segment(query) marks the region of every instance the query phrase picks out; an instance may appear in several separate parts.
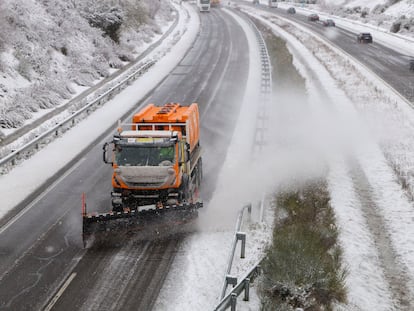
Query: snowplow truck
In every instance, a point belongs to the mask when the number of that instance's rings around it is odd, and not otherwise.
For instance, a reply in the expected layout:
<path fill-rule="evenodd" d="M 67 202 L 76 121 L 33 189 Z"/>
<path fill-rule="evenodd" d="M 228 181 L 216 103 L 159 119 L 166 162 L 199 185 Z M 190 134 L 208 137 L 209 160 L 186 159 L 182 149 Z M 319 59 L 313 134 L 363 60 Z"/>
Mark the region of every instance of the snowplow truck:
<path fill-rule="evenodd" d="M 199 115 L 198 106 L 195 102 L 189 106 L 182 106 L 177 103 L 169 103 L 159 108 L 153 104 L 149 104 L 140 111 L 133 115 L 132 124 L 120 125 L 111 143 L 104 144 L 103 149 L 104 162 L 111 164 L 113 168 L 112 179 L 113 190 L 111 194 L 113 212 L 119 212 L 127 210 L 137 210 L 139 206 L 155 205 L 159 208 L 170 205 L 183 203 L 190 204 L 197 202 L 202 175 L 202 166 L 201 149 L 199 141 Z"/>
<path fill-rule="evenodd" d="M 199 208 L 203 207 L 203 202 L 199 198 L 199 192 L 202 176 L 202 166 L 201 149 L 199 141 L 199 116 L 198 105 L 194 103 L 189 106 L 182 106 L 177 103 L 169 103 L 161 107 L 150 104 L 134 115 L 130 124 L 120 124 L 112 141 L 104 144 L 103 149 L 103 162 L 113 165 L 112 182 L 113 189 L 111 193 L 112 211 L 100 213 L 96 212 L 88 213 L 85 195 L 82 195 L 82 214 L 83 222 L 82 233 L 84 248 L 91 243 L 123 243 L 127 238 L 142 236 L 134 234 L 155 231 L 159 233 L 164 230 L 168 233 L 183 229 L 197 217 Z"/>

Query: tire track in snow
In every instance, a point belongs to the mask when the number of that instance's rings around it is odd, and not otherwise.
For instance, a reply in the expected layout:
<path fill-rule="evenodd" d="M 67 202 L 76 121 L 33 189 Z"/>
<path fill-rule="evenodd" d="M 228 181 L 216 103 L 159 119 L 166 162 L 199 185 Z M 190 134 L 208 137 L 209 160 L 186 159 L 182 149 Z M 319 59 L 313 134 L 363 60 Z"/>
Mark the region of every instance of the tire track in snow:
<path fill-rule="evenodd" d="M 148 241 L 139 247 L 132 248 L 129 244 L 124 245 L 118 252 L 114 252 L 109 262 L 104 270 L 100 272 L 100 277 L 90 292 L 89 297 L 84 303 L 81 309 L 85 311 L 92 310 L 116 310 L 117 304 L 121 298 L 123 293 L 129 284 L 135 270 L 140 263 L 149 253 L 147 250 L 149 246 Z"/>
<path fill-rule="evenodd" d="M 392 296 L 396 305 L 396 310 L 414 310 L 414 303 L 410 297 L 409 282 L 406 269 L 401 263 L 396 260 L 398 256 L 394 250 L 390 236 L 386 229 L 385 221 L 380 213 L 374 199 L 372 188 L 360 164 L 356 161 L 349 161 L 350 172 L 354 185 L 354 189 L 361 204 L 362 213 L 365 217 L 369 230 L 371 233 L 376 247 L 378 251 L 379 259 Z"/>

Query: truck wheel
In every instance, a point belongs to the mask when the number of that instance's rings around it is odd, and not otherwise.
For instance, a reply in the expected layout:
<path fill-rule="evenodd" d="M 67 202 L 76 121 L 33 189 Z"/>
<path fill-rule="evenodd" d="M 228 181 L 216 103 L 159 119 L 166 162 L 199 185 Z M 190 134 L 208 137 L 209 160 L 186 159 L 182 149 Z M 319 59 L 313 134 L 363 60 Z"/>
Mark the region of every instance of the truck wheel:
<path fill-rule="evenodd" d="M 201 180 L 203 179 L 203 175 L 202 162 L 202 158 L 200 158 L 199 161 L 198 165 L 199 175 L 199 181 L 201 185 Z"/>
<path fill-rule="evenodd" d="M 112 211 L 115 212 L 123 212 L 124 200 L 121 194 L 120 196 L 119 193 L 115 187 L 113 190 L 113 192 L 111 192 L 111 199 Z"/>
<path fill-rule="evenodd" d="M 182 178 L 182 180 L 179 192 L 179 201 L 181 202 L 186 201 L 188 202 L 191 197 L 190 190 L 190 186 L 189 179 L 188 175 L 184 174 Z"/>
<path fill-rule="evenodd" d="M 123 212 L 123 208 L 122 203 L 120 205 L 117 199 L 117 201 L 113 200 L 112 201 L 112 211 L 115 212 Z"/>

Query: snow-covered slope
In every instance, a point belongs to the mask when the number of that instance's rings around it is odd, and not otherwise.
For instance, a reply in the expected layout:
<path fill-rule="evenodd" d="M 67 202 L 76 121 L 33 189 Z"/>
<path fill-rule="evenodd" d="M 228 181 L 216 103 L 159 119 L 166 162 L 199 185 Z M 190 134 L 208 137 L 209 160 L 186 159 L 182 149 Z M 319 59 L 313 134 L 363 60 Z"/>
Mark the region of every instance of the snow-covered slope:
<path fill-rule="evenodd" d="M 147 0 L 141 1 L 137 4 L 131 1 L 121 1 L 116 4 L 112 1 L 80 0 L 69 1 L 53 0 L 1 0 L 0 5 L 0 75 L 0 128 L 4 129 L 20 127 L 38 111 L 54 108 L 70 98 L 78 91 L 80 86 L 85 88 L 92 85 L 137 56 L 154 36 L 162 32 L 162 27 L 166 27 L 173 18 L 168 0 L 157 1 Z"/>

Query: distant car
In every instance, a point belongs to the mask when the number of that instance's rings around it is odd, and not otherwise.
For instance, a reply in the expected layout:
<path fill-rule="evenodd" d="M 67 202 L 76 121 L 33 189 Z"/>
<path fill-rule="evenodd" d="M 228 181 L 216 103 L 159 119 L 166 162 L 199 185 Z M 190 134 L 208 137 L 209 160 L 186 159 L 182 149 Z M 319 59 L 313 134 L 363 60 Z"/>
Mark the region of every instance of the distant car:
<path fill-rule="evenodd" d="M 277 8 L 278 6 L 277 0 L 269 0 L 268 3 L 269 8 Z"/>
<path fill-rule="evenodd" d="M 311 21 L 319 21 L 319 17 L 318 15 L 313 13 L 314 14 L 310 14 L 308 17 L 308 20 Z"/>
<path fill-rule="evenodd" d="M 259 4 L 259 0 L 253 0 L 253 4 Z"/>
<path fill-rule="evenodd" d="M 373 41 L 372 35 L 369 33 L 360 33 L 357 35 L 357 39 L 358 43 L 372 43 Z"/>
<path fill-rule="evenodd" d="M 328 27 L 335 27 L 335 22 L 331 19 L 327 19 L 323 21 L 323 26 Z"/>
<path fill-rule="evenodd" d="M 296 12 L 295 8 L 294 7 L 290 7 L 287 9 L 287 13 L 290 14 L 295 14 Z"/>

